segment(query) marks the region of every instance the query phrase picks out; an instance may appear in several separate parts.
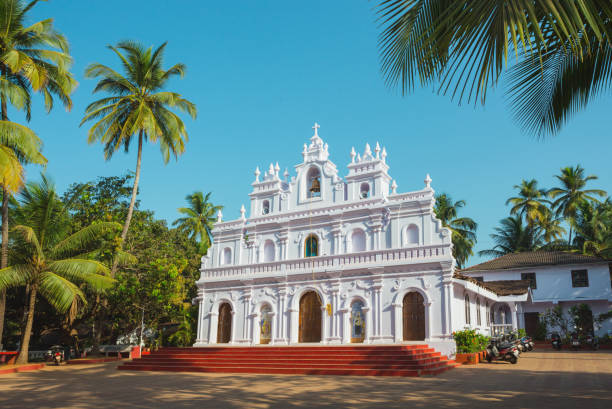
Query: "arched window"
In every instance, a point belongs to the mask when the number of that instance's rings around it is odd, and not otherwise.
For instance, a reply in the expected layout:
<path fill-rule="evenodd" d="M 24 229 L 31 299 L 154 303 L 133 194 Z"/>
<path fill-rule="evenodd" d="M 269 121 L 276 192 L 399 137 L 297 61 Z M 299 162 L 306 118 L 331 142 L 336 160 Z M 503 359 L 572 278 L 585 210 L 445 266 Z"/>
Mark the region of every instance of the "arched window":
<path fill-rule="evenodd" d="M 365 182 L 361 184 L 360 189 L 360 198 L 363 199 L 368 198 L 370 195 L 370 187 L 368 183 Z"/>
<path fill-rule="evenodd" d="M 360 229 L 355 229 L 352 234 L 351 237 L 351 251 L 354 252 L 358 252 L 365 251 L 366 249 L 366 237 L 364 231 Z"/>
<path fill-rule="evenodd" d="M 264 262 L 271 262 L 275 260 L 275 246 L 273 241 L 271 240 L 266 240 L 264 246 Z"/>
<path fill-rule="evenodd" d="M 272 321 L 273 317 L 271 308 L 268 304 L 264 304 L 261 309 L 260 334 L 260 344 L 269 344 L 271 339 L 272 329 Z"/>
<path fill-rule="evenodd" d="M 318 248 L 319 248 L 318 241 L 317 237 L 314 235 L 310 235 L 306 238 L 305 243 L 305 257 L 315 257 L 319 255 Z"/>
<path fill-rule="evenodd" d="M 357 300 L 352 303 L 351 310 L 351 342 L 356 343 L 364 342 L 363 341 L 365 337 L 365 324 L 366 326 L 365 314 L 363 310 L 364 304 L 361 300 Z"/>
<path fill-rule="evenodd" d="M 229 247 L 225 247 L 222 254 L 222 264 L 225 265 L 231 264 L 232 260 L 232 253 L 230 248 Z"/>
<path fill-rule="evenodd" d="M 419 230 L 417 226 L 413 224 L 406 229 L 406 243 L 409 245 L 418 245 L 419 243 Z"/>
<path fill-rule="evenodd" d="M 321 181 L 320 172 L 317 167 L 313 167 L 308 171 L 307 178 L 307 198 L 317 197 L 321 197 Z"/>
<path fill-rule="evenodd" d="M 468 295 L 466 293 L 465 298 L 465 314 L 466 324 L 469 325 L 471 324 L 470 309 L 470 300 Z"/>
<path fill-rule="evenodd" d="M 480 300 L 481 299 L 477 298 L 476 303 L 476 322 L 478 326 L 481 326 L 481 309 Z"/>
<path fill-rule="evenodd" d="M 262 214 L 266 215 L 266 214 L 270 213 L 270 204 L 269 200 L 264 200 L 262 206 Z"/>

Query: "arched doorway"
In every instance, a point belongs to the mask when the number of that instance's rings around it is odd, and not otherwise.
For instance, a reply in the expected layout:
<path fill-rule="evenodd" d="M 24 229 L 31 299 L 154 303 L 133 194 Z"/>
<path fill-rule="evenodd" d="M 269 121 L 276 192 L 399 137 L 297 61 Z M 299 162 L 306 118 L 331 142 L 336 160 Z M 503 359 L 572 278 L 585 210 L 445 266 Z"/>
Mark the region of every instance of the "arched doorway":
<path fill-rule="evenodd" d="M 300 300 L 299 315 L 299 342 L 321 342 L 322 318 L 322 303 L 317 293 L 313 291 L 310 291 L 303 294 Z"/>
<path fill-rule="evenodd" d="M 271 307 L 266 303 L 261 309 L 260 334 L 260 344 L 269 344 L 271 340 L 272 332 L 272 320 L 273 316 Z"/>
<path fill-rule="evenodd" d="M 351 343 L 363 343 L 365 338 L 366 324 L 366 320 L 365 313 L 363 310 L 364 304 L 361 300 L 356 300 L 351 306 Z"/>
<path fill-rule="evenodd" d="M 219 312 L 217 334 L 217 343 L 229 343 L 231 340 L 232 313 L 232 309 L 229 303 L 222 303 L 219 308 Z"/>
<path fill-rule="evenodd" d="M 409 292 L 404 296 L 403 303 L 403 339 L 410 341 L 421 341 L 425 339 L 425 319 L 424 298 L 419 292 Z"/>

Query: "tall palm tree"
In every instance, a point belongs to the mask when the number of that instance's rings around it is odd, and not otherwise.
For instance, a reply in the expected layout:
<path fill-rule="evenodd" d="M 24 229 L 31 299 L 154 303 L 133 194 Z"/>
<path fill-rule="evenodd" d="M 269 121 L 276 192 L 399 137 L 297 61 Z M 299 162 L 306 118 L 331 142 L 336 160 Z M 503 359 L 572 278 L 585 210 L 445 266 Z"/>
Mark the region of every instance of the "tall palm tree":
<path fill-rule="evenodd" d="M 561 169 L 561 174 L 555 176 L 562 186 L 551 189 L 548 193 L 551 198 L 555 199 L 552 206 L 558 216 L 562 215 L 566 220 L 570 226 L 568 238 L 568 245 L 572 244 L 572 227 L 579 204 L 585 201 L 599 202 L 595 196 L 606 197 L 606 192 L 599 189 L 584 189 L 588 181 L 596 180 L 598 176 L 590 175 L 585 177 L 584 170 L 579 164 L 574 167 L 566 167 Z"/>
<path fill-rule="evenodd" d="M 79 306 L 86 302 L 85 296 L 78 285 L 82 283 L 97 291 L 107 288 L 113 283 L 107 268 L 101 263 L 82 256 L 99 240 L 101 235 L 110 232 L 119 232 L 121 227 L 118 223 L 102 222 L 86 227 L 72 235 L 68 235 L 68 213 L 65 205 L 61 202 L 53 184 L 43 176 L 41 182 L 28 184 L 21 195 L 19 208 L 15 217 L 18 223 L 12 230 L 15 234 L 14 239 L 14 247 L 11 251 L 11 266 L 0 269 L 0 289 L 5 290 L 12 287 L 25 286 L 27 290 L 26 323 L 21 342 L 21 349 L 16 363 L 27 363 L 29 346 L 37 298 L 41 294 L 54 309 L 61 313 L 69 312 L 74 317 Z"/>
<path fill-rule="evenodd" d="M 523 180 L 520 185 L 515 185 L 514 188 L 519 190 L 518 196 L 509 198 L 505 203 L 513 205 L 509 214 L 518 214 L 525 217 L 526 222 L 530 225 L 532 225 L 538 221 L 544 219 L 548 210 L 546 206 L 549 202 L 545 199 L 547 192 L 543 189 L 539 189 L 537 180 L 533 179 L 529 181 Z"/>
<path fill-rule="evenodd" d="M 166 42 L 154 50 L 132 41 L 125 41 L 109 47 L 120 59 L 123 75 L 103 64 L 95 63 L 88 66 L 85 75 L 89 78 L 101 77 L 93 92 L 104 92 L 109 95 L 88 105 L 81 125 L 89 121 L 96 121 L 88 133 L 88 143 L 101 142 L 104 146 L 105 159 L 109 160 L 116 151 L 122 148 L 128 153 L 132 141 L 137 137 L 138 145 L 136 168 L 131 199 L 121 237 L 121 247 L 125 241 L 132 216 L 140 178 L 141 162 L 143 144 L 148 141 L 159 142 L 162 155 L 166 164 L 172 155 L 176 157 L 184 152 L 188 135 L 183 122 L 171 109 L 175 109 L 196 118 L 197 112 L 195 105 L 177 93 L 162 90 L 173 76 L 183 77 L 186 69 L 184 64 L 176 64 L 165 71 L 162 66 Z M 116 273 L 117 261 L 112 266 L 112 276 Z"/>
<path fill-rule="evenodd" d="M 612 62 L 612 11 L 608 0 L 590 0 L 577 2 L 573 0 L 530 1 L 522 0 L 493 1 L 488 0 L 379 0 L 378 12 L 382 30 L 379 39 L 382 69 L 389 86 L 399 86 L 404 94 L 413 90 L 416 84 L 434 86 L 442 93 L 449 93 L 461 100 L 485 102 L 488 90 L 494 88 L 510 65 L 511 86 L 508 90 L 516 118 L 528 128 L 541 134 L 557 132 L 567 116 L 581 108 L 599 91 L 610 91 L 612 73 L 608 68 Z"/>
<path fill-rule="evenodd" d="M 453 245 L 453 255 L 460 269 L 464 266 L 469 256 L 473 255 L 473 248 L 477 242 L 476 235 L 477 224 L 473 219 L 465 217 L 459 218 L 458 215 L 459 210 L 466 205 L 465 201 L 461 200 L 454 202 L 449 194 L 443 193 L 436 196 L 436 200 L 434 208 L 435 215 L 442 222 L 443 226 L 449 228 L 452 234 L 451 238 Z"/>
<path fill-rule="evenodd" d="M 2 130 L 0 138 L 6 138 L 0 144 L 6 147 L 0 154 L 1 174 L 0 187 L 3 193 L 2 210 L 2 244 L 0 256 L 0 268 L 6 268 L 8 261 L 9 226 L 8 221 L 8 201 L 22 180 L 21 166 L 16 162 L 42 164 L 46 161 L 39 152 L 32 152 L 32 148 L 37 147 L 40 151 L 41 144 L 32 132 L 26 128 L 17 126 L 8 121 L 8 103 L 19 110 L 24 110 L 28 121 L 31 115 L 31 91 L 41 92 L 48 113 L 54 105 L 54 94 L 69 110 L 73 104 L 69 96 L 77 85 L 69 70 L 72 63 L 66 38 L 54 29 L 52 19 L 46 19 L 27 25 L 28 14 L 39 1 L 6 0 L 0 2 L 0 118 Z M 0 290 L 0 345 L 2 339 L 4 315 L 4 293 Z"/>
<path fill-rule="evenodd" d="M 204 196 L 202 192 L 197 191 L 190 195 L 187 195 L 185 199 L 189 203 L 189 207 L 178 208 L 178 211 L 185 216 L 174 221 L 173 225 L 178 225 L 178 229 L 187 233 L 190 237 L 198 242 L 199 250 L 202 254 L 206 253 L 212 242 L 212 235 L 211 231 L 216 220 L 216 213 L 224 208 L 221 206 L 216 206 L 210 203 L 210 192 Z"/>
<path fill-rule="evenodd" d="M 540 227 L 536 225 L 530 226 L 523 223 L 523 219 L 520 216 L 517 215 L 500 220 L 501 227 L 494 228 L 495 232 L 489 236 L 494 240 L 495 244 L 494 248 L 479 251 L 479 256 L 487 256 L 498 257 L 506 254 L 527 251 L 534 251 L 540 248 L 544 245 L 544 239 Z"/>

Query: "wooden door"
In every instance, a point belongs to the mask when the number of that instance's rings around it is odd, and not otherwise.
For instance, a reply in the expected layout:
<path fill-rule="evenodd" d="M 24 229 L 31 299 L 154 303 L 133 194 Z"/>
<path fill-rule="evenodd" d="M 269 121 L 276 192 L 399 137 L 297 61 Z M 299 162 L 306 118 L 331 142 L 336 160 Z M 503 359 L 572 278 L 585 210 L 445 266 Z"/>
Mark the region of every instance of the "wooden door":
<path fill-rule="evenodd" d="M 417 292 L 411 292 L 406 294 L 403 300 L 403 339 L 413 341 L 421 341 L 425 339 L 425 319 L 424 300 L 422 295 Z"/>
<path fill-rule="evenodd" d="M 313 291 L 310 291 L 303 295 L 300 300 L 299 323 L 299 342 L 321 342 L 322 317 L 321 302 L 317 293 Z"/>
<path fill-rule="evenodd" d="M 535 312 L 530 312 L 528 313 L 524 313 L 525 329 L 526 333 L 531 336 L 534 337 L 536 334 L 538 330 L 539 318 L 539 313 Z"/>
<path fill-rule="evenodd" d="M 218 326 L 217 339 L 217 343 L 229 343 L 231 339 L 231 330 L 232 320 L 231 307 L 229 303 L 224 303 L 219 306 Z"/>

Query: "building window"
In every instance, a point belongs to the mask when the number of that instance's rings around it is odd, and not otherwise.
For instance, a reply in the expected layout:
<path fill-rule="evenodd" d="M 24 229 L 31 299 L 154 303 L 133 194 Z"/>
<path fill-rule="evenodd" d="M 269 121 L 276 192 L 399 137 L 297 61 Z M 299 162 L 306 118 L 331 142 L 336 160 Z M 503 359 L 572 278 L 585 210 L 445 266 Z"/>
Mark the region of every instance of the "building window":
<path fill-rule="evenodd" d="M 222 254 L 222 263 L 223 265 L 227 265 L 231 264 L 231 259 L 232 257 L 231 250 L 229 247 L 225 247 Z"/>
<path fill-rule="evenodd" d="M 469 325 L 471 324 L 470 309 L 470 300 L 468 295 L 466 293 L 465 298 L 465 314 L 466 324 Z"/>
<path fill-rule="evenodd" d="M 479 326 L 483 325 L 481 323 L 481 307 L 479 298 L 477 298 L 476 305 L 476 313 L 477 325 Z"/>
<path fill-rule="evenodd" d="M 537 289 L 536 274 L 537 273 L 521 273 L 521 280 L 529 280 L 531 289 L 533 290 Z"/>
<path fill-rule="evenodd" d="M 351 237 L 352 252 L 358 252 L 365 251 L 366 249 L 366 237 L 364 231 L 360 229 L 355 229 L 352 234 Z"/>
<path fill-rule="evenodd" d="M 419 230 L 417 226 L 413 224 L 406 229 L 406 244 L 411 245 L 418 245 L 419 243 Z"/>
<path fill-rule="evenodd" d="M 360 189 L 360 198 L 363 199 L 368 198 L 370 195 L 370 187 L 368 183 L 362 183 Z"/>
<path fill-rule="evenodd" d="M 270 213 L 270 204 L 269 200 L 265 200 L 263 201 L 262 210 L 262 214 L 266 215 L 266 214 Z"/>
<path fill-rule="evenodd" d="M 308 171 L 307 178 L 307 198 L 320 197 L 321 195 L 321 180 L 319 168 L 313 167 Z"/>
<path fill-rule="evenodd" d="M 264 262 L 271 262 L 275 260 L 275 246 L 273 241 L 271 240 L 266 240 L 264 246 Z"/>
<path fill-rule="evenodd" d="M 314 235 L 310 235 L 306 238 L 305 243 L 305 257 L 314 257 L 318 256 L 318 240 L 316 236 Z"/>
<path fill-rule="evenodd" d="M 587 270 L 573 270 L 571 271 L 572 283 L 572 287 L 588 287 L 589 285 L 588 278 L 588 274 Z"/>

